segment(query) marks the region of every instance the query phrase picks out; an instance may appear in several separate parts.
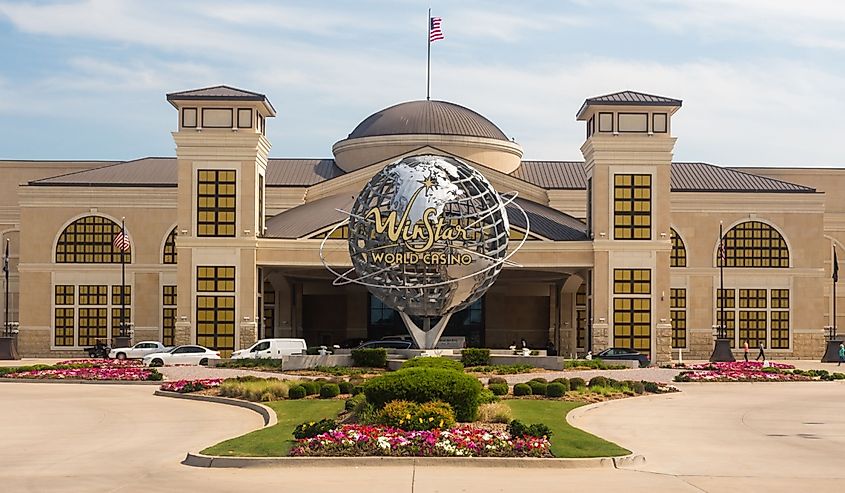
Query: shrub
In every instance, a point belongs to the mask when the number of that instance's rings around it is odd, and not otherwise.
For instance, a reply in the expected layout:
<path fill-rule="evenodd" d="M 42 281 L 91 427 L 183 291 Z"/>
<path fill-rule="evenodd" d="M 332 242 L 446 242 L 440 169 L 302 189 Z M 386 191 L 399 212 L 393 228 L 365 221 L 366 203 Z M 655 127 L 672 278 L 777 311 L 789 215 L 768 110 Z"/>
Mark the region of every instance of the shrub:
<path fill-rule="evenodd" d="M 430 401 L 420 405 L 418 414 L 414 417 L 418 423 L 429 423 L 429 427 L 419 429 L 426 429 L 437 428 L 448 429 L 454 427 L 456 422 L 455 412 L 449 404 L 441 401 Z"/>
<path fill-rule="evenodd" d="M 301 385 L 298 385 L 290 388 L 288 392 L 288 398 L 293 400 L 298 399 L 303 399 L 307 394 L 306 388 Z"/>
<path fill-rule="evenodd" d="M 400 370 L 371 379 L 363 387 L 368 401 L 378 408 L 393 400 L 408 400 L 422 403 L 439 400 L 451 405 L 458 420 L 466 422 L 473 421 L 476 415 L 480 393 L 482 389 L 481 383 L 470 375 L 446 369 L 418 367 Z"/>
<path fill-rule="evenodd" d="M 573 390 L 577 390 L 586 387 L 586 383 L 584 379 L 579 377 L 575 377 L 570 379 L 570 389 Z"/>
<path fill-rule="evenodd" d="M 530 380 L 530 381 L 534 382 L 538 382 L 546 384 L 548 383 L 548 380 L 544 378 L 541 377 L 537 377 Z"/>
<path fill-rule="evenodd" d="M 340 394 L 339 385 L 332 383 L 325 383 L 320 389 L 319 396 L 323 399 L 327 399 L 336 397 Z"/>
<path fill-rule="evenodd" d="M 570 384 L 570 380 L 566 378 L 557 378 L 552 381 L 552 383 L 557 383 L 561 384 L 564 388 L 565 392 L 570 390 L 571 389 Z"/>
<path fill-rule="evenodd" d="M 364 389 L 363 385 L 354 385 L 351 392 L 353 396 L 355 396 L 363 393 Z"/>
<path fill-rule="evenodd" d="M 493 384 L 505 384 L 507 385 L 508 383 L 506 379 L 502 377 L 490 377 L 488 380 L 488 385 Z"/>
<path fill-rule="evenodd" d="M 632 383 L 628 386 L 634 391 L 635 394 L 643 394 L 645 391 L 645 387 L 643 383 L 644 382 L 635 382 L 630 382 Z"/>
<path fill-rule="evenodd" d="M 499 396 L 507 395 L 509 391 L 509 387 L 507 383 L 493 383 L 488 385 L 488 388 L 494 395 Z"/>
<path fill-rule="evenodd" d="M 356 410 L 360 406 L 366 402 L 366 397 L 362 394 L 358 395 L 350 398 L 345 401 L 344 408 L 347 411 L 352 412 Z"/>
<path fill-rule="evenodd" d="M 289 397 L 289 389 L 293 383 L 288 381 L 284 381 L 273 378 L 265 379 L 256 378 L 248 380 L 228 379 L 222 382 L 220 386 L 220 395 L 225 397 L 240 398 L 256 402 L 281 400 Z"/>
<path fill-rule="evenodd" d="M 761 368 L 761 371 L 765 373 L 781 373 L 781 372 L 778 368 L 774 367 L 765 367 Z"/>
<path fill-rule="evenodd" d="M 513 386 L 513 396 L 523 396 L 532 395 L 532 388 L 527 384 L 523 383 L 519 383 Z"/>
<path fill-rule="evenodd" d="M 410 431 L 417 431 L 441 428 L 452 428 L 455 424 L 455 414 L 450 405 L 441 401 L 433 401 L 420 404 L 412 401 L 396 400 L 387 403 L 376 416 L 377 423 Z"/>
<path fill-rule="evenodd" d="M 597 376 L 592 378 L 591 378 L 589 382 L 589 387 L 607 387 L 608 385 L 608 379 L 602 376 Z"/>
<path fill-rule="evenodd" d="M 490 349 L 472 348 L 462 349 L 461 357 L 461 361 L 465 367 L 478 366 L 484 366 L 489 365 L 490 353 Z"/>
<path fill-rule="evenodd" d="M 479 395 L 479 405 L 497 402 L 499 399 L 495 393 L 488 389 L 482 389 Z"/>
<path fill-rule="evenodd" d="M 547 385 L 546 392 L 546 396 L 552 398 L 562 397 L 566 394 L 566 389 L 562 383 L 554 382 Z"/>
<path fill-rule="evenodd" d="M 659 393 L 660 391 L 658 384 L 654 382 L 644 381 L 640 382 L 642 383 L 644 387 L 644 391 L 652 393 Z"/>
<path fill-rule="evenodd" d="M 619 381 L 612 378 L 607 378 L 607 386 L 615 390 L 622 390 L 623 384 Z"/>
<path fill-rule="evenodd" d="M 342 381 L 337 384 L 339 388 L 340 394 L 352 394 L 353 388 L 354 387 L 351 383 L 346 381 Z"/>
<path fill-rule="evenodd" d="M 525 364 L 513 364 L 509 365 L 489 365 L 472 367 L 470 371 L 481 373 L 493 373 L 499 375 L 526 373 L 532 372 L 535 368 L 531 365 Z"/>
<path fill-rule="evenodd" d="M 292 435 L 297 439 L 312 438 L 320 434 L 328 432 L 337 427 L 336 421 L 332 419 L 324 419 L 314 422 L 302 423 L 295 428 Z"/>
<path fill-rule="evenodd" d="M 161 374 L 158 370 L 154 368 L 150 368 L 149 370 L 150 372 L 147 378 L 148 381 L 162 381 L 163 379 L 163 374 Z"/>
<path fill-rule="evenodd" d="M 224 368 L 255 368 L 282 369 L 282 359 L 259 358 L 257 359 L 240 359 L 219 361 L 215 363 L 215 367 Z"/>
<path fill-rule="evenodd" d="M 478 421 L 486 423 L 509 423 L 512 419 L 512 411 L 508 405 L 501 403 L 489 403 L 479 406 L 478 415 Z"/>
<path fill-rule="evenodd" d="M 416 357 L 407 361 L 402 364 L 402 369 L 416 367 L 441 368 L 459 371 L 463 371 L 464 367 L 462 363 L 458 361 L 443 357 Z"/>
<path fill-rule="evenodd" d="M 351 352 L 351 356 L 355 365 L 363 367 L 373 367 L 384 368 L 387 364 L 387 351 L 383 348 L 369 348 L 367 349 L 353 349 Z"/>
<path fill-rule="evenodd" d="M 320 386 L 318 382 L 312 381 L 305 381 L 301 383 L 301 386 L 305 388 L 306 392 L 306 395 L 314 395 L 318 393 Z"/>
<path fill-rule="evenodd" d="M 598 358 L 595 358 L 591 360 L 580 359 L 564 361 L 564 369 L 584 368 L 593 369 L 621 369 L 628 368 L 624 365 L 614 364 L 609 364 Z"/>
<path fill-rule="evenodd" d="M 545 383 L 534 381 L 530 381 L 526 384 L 531 388 L 532 395 L 536 395 L 543 396 L 546 394 L 547 384 Z"/>
<path fill-rule="evenodd" d="M 527 425 L 517 420 L 512 420 L 509 425 L 508 430 L 512 438 L 520 438 L 528 436 L 537 437 L 543 437 L 550 438 L 553 433 L 549 427 L 540 423 Z"/>
<path fill-rule="evenodd" d="M 832 376 L 834 380 L 841 380 L 845 379 L 845 374 L 837 372 L 835 373 L 833 373 Z"/>

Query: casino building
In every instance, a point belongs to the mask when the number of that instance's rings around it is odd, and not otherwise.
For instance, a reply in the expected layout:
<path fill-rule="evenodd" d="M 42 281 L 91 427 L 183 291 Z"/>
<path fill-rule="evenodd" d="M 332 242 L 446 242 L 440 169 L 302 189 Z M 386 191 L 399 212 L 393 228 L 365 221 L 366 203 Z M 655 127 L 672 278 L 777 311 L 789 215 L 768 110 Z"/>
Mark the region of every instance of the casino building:
<path fill-rule="evenodd" d="M 789 168 L 731 168 L 698 162 L 673 162 L 672 116 L 682 107 L 680 100 L 629 91 L 588 98 L 575 114 L 585 124 L 584 162 L 522 160 L 523 148 L 484 116 L 459 105 L 441 101 L 408 101 L 375 112 L 332 146 L 332 157 L 317 159 L 271 158 L 265 127 L 277 113 L 265 95 L 223 86 L 167 94 L 167 101 L 176 109 L 176 157 L 148 157 L 126 162 L 0 161 L 0 235 L 12 243 L 10 319 L 20 321 L 19 348 L 24 356 L 79 356 L 83 348 L 118 334 L 123 291 L 134 340 L 156 339 L 168 344 L 196 343 L 225 351 L 241 348 L 261 337 L 304 337 L 311 346 L 406 332 L 398 315 L 358 285 L 335 286 L 319 258 L 320 243 L 331 266 L 350 268 L 344 215 L 363 186 L 385 165 L 407 156 L 433 154 L 456 157 L 479 170 L 500 193 L 515 192 L 530 222 L 510 206 L 511 240 L 527 240 L 482 299 L 452 317 L 444 335 L 464 335 L 469 345 L 502 348 L 524 338 L 531 347 L 542 348 L 551 340 L 564 356 L 612 346 L 637 348 L 658 362 L 676 358 L 682 349 L 686 358 L 707 358 L 713 347 L 713 328 L 724 317 L 734 348 L 762 343 L 775 358 L 818 358 L 823 350 L 823 327 L 833 323 L 831 270 L 834 247 L 845 241 L 845 169 Z M 124 217 L 131 250 L 121 254 L 111 242 Z M 725 233 L 724 291 L 720 290 L 719 224 Z M 120 260 L 125 260 L 126 282 L 121 286 Z"/>

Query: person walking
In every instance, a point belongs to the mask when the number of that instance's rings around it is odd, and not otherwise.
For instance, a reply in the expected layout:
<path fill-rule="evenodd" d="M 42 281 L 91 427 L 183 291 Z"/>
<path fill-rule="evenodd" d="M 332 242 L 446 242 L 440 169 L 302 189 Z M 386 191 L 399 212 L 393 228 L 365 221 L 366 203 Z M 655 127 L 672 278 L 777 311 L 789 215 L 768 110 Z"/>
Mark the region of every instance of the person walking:
<path fill-rule="evenodd" d="M 748 363 L 749 361 L 749 346 L 748 341 L 745 341 L 743 345 L 744 357 L 745 362 Z"/>
<path fill-rule="evenodd" d="M 766 361 L 766 357 L 764 351 L 764 347 L 762 342 L 760 342 L 758 346 L 759 350 L 759 353 L 755 361 L 758 361 L 761 357 L 764 363 Z"/>
<path fill-rule="evenodd" d="M 841 366 L 842 363 L 845 362 L 845 343 L 840 343 L 838 354 L 838 365 L 836 366 Z"/>

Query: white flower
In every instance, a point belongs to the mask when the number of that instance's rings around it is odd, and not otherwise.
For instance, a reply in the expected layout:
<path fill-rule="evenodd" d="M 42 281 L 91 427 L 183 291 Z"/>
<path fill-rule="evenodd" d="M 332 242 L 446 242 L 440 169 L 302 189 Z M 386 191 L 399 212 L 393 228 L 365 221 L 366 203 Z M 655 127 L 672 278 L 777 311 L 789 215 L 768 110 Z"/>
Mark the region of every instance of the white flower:
<path fill-rule="evenodd" d="M 378 437 L 377 440 L 377 444 L 380 448 L 385 449 L 390 449 L 390 443 L 388 438 L 386 437 Z"/>

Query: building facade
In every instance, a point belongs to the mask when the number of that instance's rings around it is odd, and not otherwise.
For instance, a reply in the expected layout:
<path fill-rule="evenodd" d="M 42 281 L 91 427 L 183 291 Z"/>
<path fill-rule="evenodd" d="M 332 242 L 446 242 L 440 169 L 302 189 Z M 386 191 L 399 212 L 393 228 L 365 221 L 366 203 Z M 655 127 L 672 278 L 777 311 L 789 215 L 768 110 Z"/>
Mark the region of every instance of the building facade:
<path fill-rule="evenodd" d="M 381 167 L 407 156 L 430 153 L 455 157 L 477 168 L 500 193 L 515 192 L 530 221 L 510 207 L 511 239 L 526 242 L 482 299 L 452 317 L 444 335 L 463 335 L 471 346 L 506 347 L 521 339 L 540 349 L 550 341 L 566 356 L 612 347 L 633 347 L 657 360 L 708 357 L 713 347 L 713 326 L 724 322 L 735 348 L 762 344 L 775 358 L 821 357 L 824 326 L 833 325 L 832 254 L 845 238 L 845 169 L 729 168 L 703 163 L 673 163 L 672 116 L 682 107 L 679 100 L 628 91 L 587 99 L 575 116 L 586 125 L 582 162 L 522 160 L 522 148 L 482 115 L 458 105 L 440 101 L 407 101 L 372 114 L 332 147 L 333 159 L 273 159 L 264 129 L 276 111 L 264 95 L 223 86 L 167 94 L 176 112 L 176 157 L 151 157 L 125 162 L 64 162 L 0 161 L 0 235 L 12 241 L 10 320 L 20 321 L 19 347 L 24 356 L 76 356 L 99 340 L 108 341 L 118 333 L 123 303 L 136 341 L 151 339 L 170 344 L 197 343 L 226 352 L 246 346 L 260 337 L 304 337 L 311 346 L 406 332 L 398 315 L 358 285 L 336 286 L 320 261 L 320 244 L 331 266 L 350 267 L 343 220 L 356 195 Z M 124 219 L 131 246 L 127 253 L 116 250 L 112 241 Z M 719 251 L 720 226 L 724 232 L 724 254 Z M 121 284 L 121 262 L 125 262 L 125 284 Z"/>

